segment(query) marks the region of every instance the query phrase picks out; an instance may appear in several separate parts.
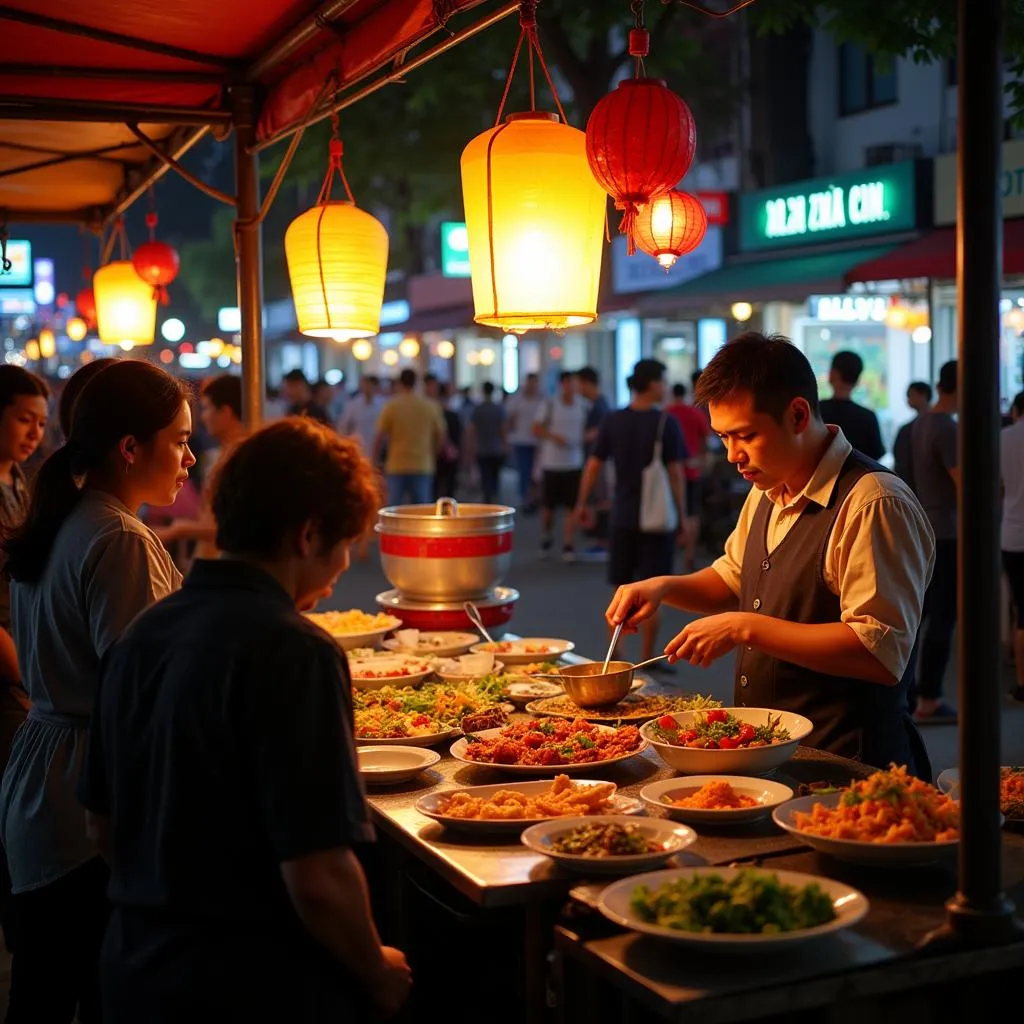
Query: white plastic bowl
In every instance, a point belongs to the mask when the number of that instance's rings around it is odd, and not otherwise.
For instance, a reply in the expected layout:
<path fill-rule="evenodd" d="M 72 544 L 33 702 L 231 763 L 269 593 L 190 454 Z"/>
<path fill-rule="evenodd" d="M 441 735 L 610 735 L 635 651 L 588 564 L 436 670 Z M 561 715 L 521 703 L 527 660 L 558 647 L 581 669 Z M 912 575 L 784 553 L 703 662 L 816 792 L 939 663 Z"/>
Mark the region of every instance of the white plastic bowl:
<path fill-rule="evenodd" d="M 762 747 L 726 749 L 708 749 L 677 746 L 658 740 L 654 731 L 657 719 L 640 727 L 640 735 L 647 740 L 666 764 L 685 774 L 706 775 L 732 774 L 749 776 L 766 774 L 788 761 L 793 756 L 800 741 L 811 733 L 814 724 L 808 719 L 793 713 L 764 708 L 722 708 L 740 721 L 756 725 L 766 725 L 769 716 L 781 716 L 780 724 L 789 731 L 790 739 L 785 742 Z M 696 720 L 706 715 L 708 711 L 685 711 L 672 714 L 682 731 Z"/>
<path fill-rule="evenodd" d="M 357 753 L 360 775 L 366 785 L 392 785 L 401 784 L 412 780 L 421 772 L 440 761 L 440 753 L 420 747 L 393 745 L 358 746 Z"/>

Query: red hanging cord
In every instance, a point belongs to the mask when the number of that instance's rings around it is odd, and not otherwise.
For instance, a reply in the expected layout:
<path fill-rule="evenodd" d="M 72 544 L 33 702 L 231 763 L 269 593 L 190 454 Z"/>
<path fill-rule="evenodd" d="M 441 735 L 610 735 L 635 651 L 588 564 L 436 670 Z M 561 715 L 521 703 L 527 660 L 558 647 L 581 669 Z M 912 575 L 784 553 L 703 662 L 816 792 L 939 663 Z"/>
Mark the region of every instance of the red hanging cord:
<path fill-rule="evenodd" d="M 332 135 L 329 144 L 329 159 L 328 168 L 317 201 L 317 205 L 323 205 L 330 201 L 335 173 L 339 176 L 344 186 L 348 201 L 355 205 L 355 201 L 342 165 L 343 145 L 338 133 L 339 123 L 337 112 L 331 115 Z"/>
<path fill-rule="evenodd" d="M 531 110 L 536 110 L 534 60 L 535 54 L 552 94 L 560 116 L 563 123 L 567 123 L 565 112 L 544 58 L 537 31 L 536 10 L 538 0 L 520 0 L 520 17 L 521 31 L 509 70 L 495 121 L 495 126 L 501 123 L 503 113 L 524 41 L 526 41 L 529 56 L 530 92 Z"/>

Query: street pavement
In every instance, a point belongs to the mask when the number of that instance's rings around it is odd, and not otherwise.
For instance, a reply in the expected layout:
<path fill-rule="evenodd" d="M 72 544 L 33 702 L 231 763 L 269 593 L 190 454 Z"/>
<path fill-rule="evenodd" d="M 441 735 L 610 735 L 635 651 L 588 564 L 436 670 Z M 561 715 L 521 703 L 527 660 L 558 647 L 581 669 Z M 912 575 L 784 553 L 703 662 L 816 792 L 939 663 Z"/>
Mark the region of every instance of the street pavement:
<path fill-rule="evenodd" d="M 578 653 L 591 658 L 603 658 L 609 639 L 603 616 L 612 591 L 606 580 L 606 564 L 587 561 L 563 564 L 557 554 L 550 560 L 538 559 L 540 530 L 538 518 L 517 515 L 512 567 L 505 584 L 518 590 L 521 595 L 511 621 L 503 628 L 522 636 L 554 636 L 574 641 Z M 376 612 L 375 595 L 392 588 L 381 569 L 375 544 L 364 561 L 354 560 L 350 571 L 340 579 L 332 598 L 321 603 L 321 610 L 357 608 Z M 652 673 L 651 679 L 677 687 L 683 692 L 710 694 L 728 704 L 732 704 L 733 656 L 727 656 L 706 669 L 678 665 L 674 674 Z M 1024 706 L 1004 698 L 1002 710 L 1002 764 L 1024 764 Z M 958 764 L 958 727 L 954 725 L 930 725 L 922 730 L 935 773 Z M 661 643 L 684 626 L 693 617 L 668 608 L 663 615 Z M 956 705 L 956 664 L 952 664 L 945 685 L 946 698 Z M 1012 683 L 1013 669 L 1004 657 L 1003 679 L 997 682 L 1004 696 Z M 629 637 L 622 653 L 632 660 L 639 659 L 639 638 Z M 970 685 L 984 685 L 987 681 L 971 678 Z M 706 552 L 703 564 L 709 564 L 712 555 Z M 585 546 L 577 542 L 577 553 Z"/>

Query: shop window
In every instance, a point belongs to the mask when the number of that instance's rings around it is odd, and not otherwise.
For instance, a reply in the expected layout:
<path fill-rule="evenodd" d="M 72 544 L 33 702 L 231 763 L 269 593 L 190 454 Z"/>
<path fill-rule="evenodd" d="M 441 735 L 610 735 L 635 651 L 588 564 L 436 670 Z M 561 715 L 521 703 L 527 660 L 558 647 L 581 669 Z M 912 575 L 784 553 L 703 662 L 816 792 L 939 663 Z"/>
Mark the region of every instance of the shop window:
<path fill-rule="evenodd" d="M 895 61 L 891 59 L 886 61 L 866 52 L 860 45 L 845 42 L 839 49 L 839 112 L 841 117 L 897 102 L 898 97 L 897 76 Z"/>

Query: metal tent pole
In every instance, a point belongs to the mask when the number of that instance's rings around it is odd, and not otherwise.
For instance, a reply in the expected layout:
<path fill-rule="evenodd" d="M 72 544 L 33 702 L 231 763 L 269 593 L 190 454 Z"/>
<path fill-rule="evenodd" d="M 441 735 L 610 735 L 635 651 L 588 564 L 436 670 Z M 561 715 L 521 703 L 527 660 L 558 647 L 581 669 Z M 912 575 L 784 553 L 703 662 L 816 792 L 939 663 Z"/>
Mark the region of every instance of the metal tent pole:
<path fill-rule="evenodd" d="M 261 227 L 259 220 L 259 195 L 258 156 L 250 150 L 255 138 L 256 116 L 253 87 L 239 86 L 233 90 L 234 107 L 236 192 L 237 196 L 236 245 L 236 264 L 238 303 L 240 311 L 242 360 L 241 364 L 243 415 L 246 426 L 253 430 L 262 422 L 265 387 L 265 370 L 263 336 L 262 258 Z"/>
<path fill-rule="evenodd" d="M 958 462 L 960 469 L 958 522 L 959 566 L 958 686 L 960 714 L 961 824 L 958 892 L 947 904 L 947 925 L 938 941 L 960 945 L 990 945 L 1014 937 L 1013 905 L 1003 890 L 999 812 L 1001 677 L 1000 641 L 999 486 L 999 304 L 1002 274 L 1000 166 L 1003 119 L 1003 67 L 1001 58 L 1001 0 L 958 0 L 959 33 L 958 54 L 957 249 L 958 345 L 960 420 Z"/>

